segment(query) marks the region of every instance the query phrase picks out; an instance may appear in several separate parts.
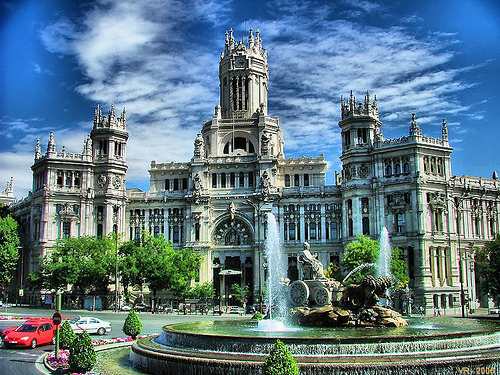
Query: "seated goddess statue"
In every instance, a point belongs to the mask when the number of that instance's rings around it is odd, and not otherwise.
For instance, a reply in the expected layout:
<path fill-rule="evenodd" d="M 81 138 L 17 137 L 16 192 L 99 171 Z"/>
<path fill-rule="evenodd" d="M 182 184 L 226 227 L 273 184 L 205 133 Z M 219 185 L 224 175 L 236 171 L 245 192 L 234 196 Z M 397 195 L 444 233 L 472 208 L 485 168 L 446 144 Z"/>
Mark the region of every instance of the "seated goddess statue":
<path fill-rule="evenodd" d="M 304 242 L 302 250 L 297 257 L 299 276 L 299 280 L 307 280 L 326 279 L 322 263 L 310 252 L 310 245 L 308 242 Z"/>

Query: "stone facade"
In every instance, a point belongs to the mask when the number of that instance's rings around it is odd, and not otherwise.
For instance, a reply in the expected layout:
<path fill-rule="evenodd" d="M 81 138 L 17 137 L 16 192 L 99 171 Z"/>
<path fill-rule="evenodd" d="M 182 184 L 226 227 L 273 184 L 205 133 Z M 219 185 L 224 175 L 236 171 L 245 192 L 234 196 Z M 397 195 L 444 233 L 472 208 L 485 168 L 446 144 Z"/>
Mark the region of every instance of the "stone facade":
<path fill-rule="evenodd" d="M 393 245 L 401 248 L 407 262 L 416 304 L 431 312 L 436 308 L 457 312 L 460 304 L 461 274 L 465 293 L 472 301 L 479 299 L 479 276 L 474 273 L 474 247 L 482 245 L 499 233 L 500 186 L 495 173 L 492 179 L 452 175 L 447 122 L 443 121 L 441 138 L 424 136 L 415 115 L 411 117 L 408 134 L 396 139 L 384 139 L 376 98 L 367 93 L 360 102 L 353 95 L 341 100 L 341 118 L 339 122 L 342 138 L 342 173 L 335 173 L 335 185 L 325 185 L 327 163 L 324 156 L 285 158 L 284 139 L 279 119 L 268 114 L 268 61 L 259 33 L 249 33 L 247 42 L 237 42 L 229 30 L 219 64 L 220 101 L 194 141 L 193 158 L 185 162 L 150 162 L 150 191 L 124 190 L 126 133 L 124 114 L 116 120 L 113 108 L 106 117 L 96 110 L 93 129 L 81 155 L 57 150 L 52 136 L 44 156 L 37 145 L 33 170 L 33 194 L 16 205 L 16 213 L 29 229 L 30 269 L 35 269 L 39 260 L 58 238 L 70 235 L 97 235 L 110 233 L 114 222 L 127 239 L 138 239 L 143 231 L 163 236 L 179 247 L 192 247 L 204 255 L 199 281 L 213 281 L 218 294 L 234 282 L 249 285 L 257 296 L 266 277 L 266 262 L 263 251 L 266 229 L 266 214 L 273 211 L 279 223 L 283 250 L 288 255 L 289 278 L 297 279 L 296 256 L 305 240 L 309 242 L 323 264 L 338 261 L 344 245 L 361 233 L 377 238 L 384 225 L 388 228 Z M 241 275 L 219 276 L 224 268 L 240 271 Z M 66 185 L 67 171 L 73 180 Z M 461 227 L 457 232 L 457 211 Z M 79 177 L 79 186 L 75 184 L 76 172 Z"/>

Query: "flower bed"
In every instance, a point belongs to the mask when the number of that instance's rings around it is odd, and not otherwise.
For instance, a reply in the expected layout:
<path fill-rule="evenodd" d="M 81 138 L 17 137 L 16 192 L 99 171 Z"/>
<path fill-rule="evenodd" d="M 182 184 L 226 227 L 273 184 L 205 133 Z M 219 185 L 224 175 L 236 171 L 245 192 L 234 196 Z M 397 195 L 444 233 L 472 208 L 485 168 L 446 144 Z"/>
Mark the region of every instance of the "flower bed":
<path fill-rule="evenodd" d="M 49 353 L 46 359 L 48 364 L 53 368 L 69 369 L 69 350 L 60 349 L 59 352 L 59 357 L 57 360 L 55 357 L 55 353 L 53 352 Z M 99 339 L 91 340 L 94 347 L 119 343 L 131 342 L 134 341 L 131 337 L 118 337 L 120 338 Z M 88 372 L 84 374 L 78 374 L 74 373 L 70 375 L 97 375 L 92 372 Z M 142 335 L 137 338 L 146 338 L 151 336 L 149 335 Z"/>

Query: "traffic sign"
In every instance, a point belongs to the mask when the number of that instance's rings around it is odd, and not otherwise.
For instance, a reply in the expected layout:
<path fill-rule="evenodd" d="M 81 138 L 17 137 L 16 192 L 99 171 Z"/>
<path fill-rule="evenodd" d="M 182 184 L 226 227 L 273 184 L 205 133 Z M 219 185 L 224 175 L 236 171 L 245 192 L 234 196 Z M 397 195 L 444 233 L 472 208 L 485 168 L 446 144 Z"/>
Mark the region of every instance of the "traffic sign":
<path fill-rule="evenodd" d="M 53 324 L 57 326 L 61 324 L 62 320 L 62 314 L 61 316 L 60 312 L 55 312 L 52 317 L 52 320 Z"/>

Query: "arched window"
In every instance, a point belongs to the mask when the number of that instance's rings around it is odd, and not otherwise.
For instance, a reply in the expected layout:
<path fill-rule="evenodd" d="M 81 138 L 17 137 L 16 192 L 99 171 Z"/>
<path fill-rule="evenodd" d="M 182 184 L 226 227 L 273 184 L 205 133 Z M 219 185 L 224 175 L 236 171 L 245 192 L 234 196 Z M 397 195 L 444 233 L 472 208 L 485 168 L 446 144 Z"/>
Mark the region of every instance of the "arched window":
<path fill-rule="evenodd" d="M 403 165 L 403 172 L 404 174 L 408 174 L 410 173 L 409 164 L 410 163 L 406 162 Z"/>
<path fill-rule="evenodd" d="M 392 175 L 392 166 L 390 164 L 386 164 L 385 171 L 385 176 L 387 176 L 387 177 Z"/>
<path fill-rule="evenodd" d="M 234 137 L 234 147 L 233 144 L 233 139 L 229 140 L 225 145 L 223 149 L 223 154 L 227 155 L 233 152 L 236 154 L 248 153 L 249 154 L 255 153 L 255 148 L 251 141 L 244 137 Z"/>
<path fill-rule="evenodd" d="M 401 172 L 400 164 L 398 163 L 396 163 L 394 169 L 395 175 L 399 175 Z"/>

